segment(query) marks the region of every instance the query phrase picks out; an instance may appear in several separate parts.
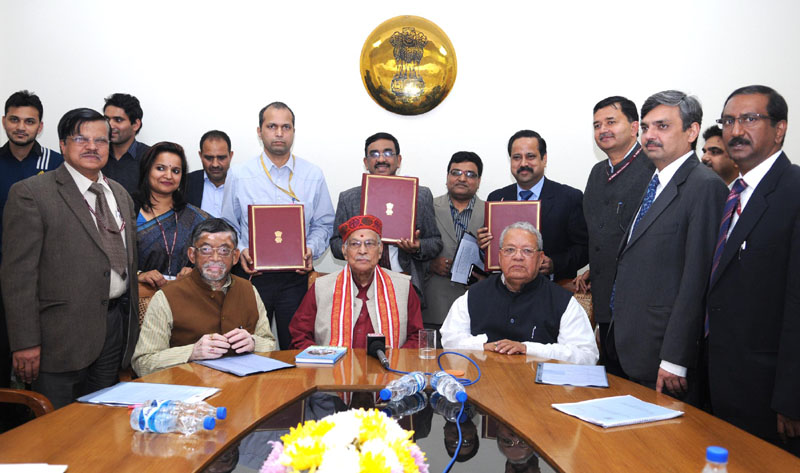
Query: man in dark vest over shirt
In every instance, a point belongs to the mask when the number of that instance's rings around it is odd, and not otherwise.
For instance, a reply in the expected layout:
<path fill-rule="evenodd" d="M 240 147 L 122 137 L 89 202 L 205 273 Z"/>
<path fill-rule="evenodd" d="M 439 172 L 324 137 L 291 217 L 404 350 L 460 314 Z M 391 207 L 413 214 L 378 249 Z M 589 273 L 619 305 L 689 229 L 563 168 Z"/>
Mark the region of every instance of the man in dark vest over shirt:
<path fill-rule="evenodd" d="M 491 351 L 506 354 L 524 354 L 578 364 L 596 364 L 599 354 L 587 314 L 570 293 L 539 273 L 543 257 L 542 250 L 543 244 L 540 232 L 528 222 L 517 222 L 505 228 L 501 235 L 500 258 L 501 274 L 495 274 L 473 286 L 454 302 L 441 328 L 442 344 L 445 349 L 469 349 Z"/>
<path fill-rule="evenodd" d="M 276 341 L 271 331 L 264 306 L 256 290 L 248 281 L 230 274 L 231 269 L 239 260 L 238 240 L 236 231 L 222 219 L 214 218 L 202 222 L 195 227 L 191 236 L 192 245 L 188 249 L 188 257 L 195 266 L 191 276 L 168 284 L 153 296 L 145 316 L 132 362 L 135 371 L 142 376 L 170 366 L 196 360 L 219 358 L 230 351 L 237 353 L 272 351 L 276 348 Z"/>

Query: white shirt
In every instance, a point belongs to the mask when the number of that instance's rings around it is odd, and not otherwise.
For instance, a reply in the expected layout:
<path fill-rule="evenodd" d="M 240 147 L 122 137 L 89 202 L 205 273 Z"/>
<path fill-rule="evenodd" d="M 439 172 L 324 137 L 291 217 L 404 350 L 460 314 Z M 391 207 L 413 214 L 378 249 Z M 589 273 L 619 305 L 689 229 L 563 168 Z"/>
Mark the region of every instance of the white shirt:
<path fill-rule="evenodd" d="M 65 161 L 64 165 L 72 177 L 79 191 L 89 206 L 96 211 L 96 195 L 88 189 L 95 182 L 87 178 Z M 116 221 L 118 228 L 121 226 L 123 220 L 115 198 L 111 189 L 100 171 L 98 177 L 98 181 L 101 185 L 110 210 Z M 128 287 L 127 283 L 122 279 L 121 275 L 112 269 L 110 272 L 110 279 L 109 298 L 114 299 L 120 297 L 127 291 Z M 123 245 L 127 246 L 125 232 L 120 232 L 123 241 Z M 97 224 L 94 214 L 90 212 L 93 221 Z M 135 225 L 135 222 L 126 222 L 126 225 Z M 105 230 L 98 227 L 99 232 Z M 129 278 L 134 275 L 128 275 Z"/>
<path fill-rule="evenodd" d="M 207 174 L 204 170 L 203 174 L 204 178 L 203 193 L 201 204 L 201 209 L 215 217 L 221 217 L 222 213 L 222 204 L 224 193 L 224 183 L 218 187 L 209 179 Z"/>
<path fill-rule="evenodd" d="M 739 199 L 742 212 L 743 212 L 747 204 L 755 189 L 780 156 L 783 150 L 780 150 L 769 157 L 752 169 L 744 176 L 740 174 L 740 176 L 748 186 L 741 192 Z M 730 227 L 728 231 L 728 238 L 739 219 L 737 212 L 734 212 L 732 218 Z"/>
<path fill-rule="evenodd" d="M 558 360 L 576 364 L 595 365 L 599 358 L 599 353 L 587 314 L 574 297 L 572 297 L 565 311 L 562 315 L 557 339 L 557 343 L 546 344 L 535 342 L 522 342 L 526 347 L 528 355 L 548 359 Z M 443 349 L 459 349 L 484 350 L 483 345 L 488 342 L 488 336 L 484 334 L 472 335 L 468 305 L 468 291 L 453 303 L 440 330 Z"/>

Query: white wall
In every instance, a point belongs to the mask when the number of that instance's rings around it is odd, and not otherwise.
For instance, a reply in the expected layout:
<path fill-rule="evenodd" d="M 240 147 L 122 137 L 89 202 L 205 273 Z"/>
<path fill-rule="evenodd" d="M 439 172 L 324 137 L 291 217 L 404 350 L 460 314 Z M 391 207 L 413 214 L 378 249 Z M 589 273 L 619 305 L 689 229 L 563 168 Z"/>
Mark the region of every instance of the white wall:
<path fill-rule="evenodd" d="M 104 96 L 123 91 L 139 97 L 145 111 L 140 139 L 145 143 L 173 140 L 185 145 L 192 169 L 199 169 L 198 141 L 204 130 L 223 129 L 233 138 L 234 164 L 257 154 L 261 146 L 255 135 L 258 109 L 274 99 L 288 103 L 298 116 L 294 153 L 323 167 L 334 204 L 339 192 L 360 183 L 364 138 L 377 131 L 389 131 L 399 138 L 404 159 L 401 173 L 416 176 L 437 195 L 445 192 L 445 165 L 454 151 L 473 150 L 483 158 L 485 167 L 480 196 L 512 182 L 505 148 L 508 137 L 522 127 L 539 131 L 548 142 L 548 177 L 583 190 L 590 168 L 602 156 L 594 146 L 591 126 L 593 105 L 605 96 L 621 94 L 640 104 L 652 93 L 673 87 L 699 96 L 706 113 L 703 129 L 719 116 L 724 99 L 735 87 L 762 82 L 781 91 L 793 110 L 800 105 L 800 93 L 797 86 L 800 3 L 792 0 L 647 2 L 623 0 L 608 2 L 575 1 L 571 2 L 516 1 L 411 2 L 399 7 L 396 2 L 152 1 L 137 2 L 29 0 L 24 2 L 0 1 L 0 99 L 23 87 L 35 91 L 45 103 L 45 131 L 39 141 L 57 148 L 56 125 L 63 112 L 83 105 L 101 110 Z M 420 15 L 438 24 L 451 38 L 458 60 L 458 75 L 452 92 L 439 107 L 422 116 L 404 117 L 383 110 L 367 95 L 359 75 L 359 56 L 365 38 L 382 21 L 401 14 Z M 797 162 L 799 137 L 790 131 L 784 149 Z"/>

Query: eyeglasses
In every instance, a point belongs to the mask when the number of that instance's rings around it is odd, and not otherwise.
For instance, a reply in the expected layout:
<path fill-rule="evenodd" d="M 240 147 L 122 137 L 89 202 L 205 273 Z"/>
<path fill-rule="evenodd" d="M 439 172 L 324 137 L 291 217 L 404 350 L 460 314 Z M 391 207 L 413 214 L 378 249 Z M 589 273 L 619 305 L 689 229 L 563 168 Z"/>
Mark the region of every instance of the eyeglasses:
<path fill-rule="evenodd" d="M 226 246 L 216 247 L 216 248 L 206 245 L 199 247 L 192 247 L 197 251 L 203 256 L 210 256 L 215 253 L 221 257 L 227 257 L 231 255 L 235 251 L 231 248 Z"/>
<path fill-rule="evenodd" d="M 109 146 L 109 140 L 104 137 L 94 139 L 88 138 L 80 135 L 69 137 L 74 143 L 79 146 L 86 146 L 90 143 L 94 143 L 98 148 L 107 147 Z"/>
<path fill-rule="evenodd" d="M 755 126 L 762 120 L 772 120 L 771 116 L 757 113 L 750 114 L 745 114 L 738 117 L 728 116 L 724 116 L 716 120 L 716 123 L 723 128 L 730 128 L 734 126 L 734 122 L 738 121 L 738 123 L 744 127 L 750 128 Z"/>
<path fill-rule="evenodd" d="M 346 242 L 346 246 L 353 249 L 358 250 L 363 246 L 370 251 L 375 249 L 380 246 L 380 242 L 375 240 L 371 239 L 369 240 L 351 240 Z"/>
<path fill-rule="evenodd" d="M 512 448 L 518 446 L 530 448 L 530 446 L 525 442 L 518 438 L 513 438 L 497 436 L 498 442 L 503 446 L 507 448 Z"/>
<path fill-rule="evenodd" d="M 458 439 L 451 441 L 445 441 L 445 445 L 448 450 L 455 450 L 459 445 Z M 473 447 L 474 441 L 470 439 L 463 438 L 461 444 L 461 448 L 468 448 Z"/>
<path fill-rule="evenodd" d="M 524 258 L 532 258 L 537 252 L 542 250 L 531 248 L 526 248 L 504 247 L 499 250 L 501 254 L 506 257 L 511 257 L 515 256 L 519 251 Z"/>
<path fill-rule="evenodd" d="M 454 177 L 460 177 L 464 175 L 469 179 L 475 179 L 479 177 L 477 173 L 474 172 L 469 170 L 465 171 L 463 171 L 459 169 L 451 169 L 448 174 Z"/>
<path fill-rule="evenodd" d="M 383 152 L 376 150 L 374 150 L 368 153 L 368 157 L 374 159 L 376 159 L 382 156 L 386 158 L 392 158 L 396 156 L 396 155 L 395 151 L 386 149 L 388 150 L 381 151 Z"/>

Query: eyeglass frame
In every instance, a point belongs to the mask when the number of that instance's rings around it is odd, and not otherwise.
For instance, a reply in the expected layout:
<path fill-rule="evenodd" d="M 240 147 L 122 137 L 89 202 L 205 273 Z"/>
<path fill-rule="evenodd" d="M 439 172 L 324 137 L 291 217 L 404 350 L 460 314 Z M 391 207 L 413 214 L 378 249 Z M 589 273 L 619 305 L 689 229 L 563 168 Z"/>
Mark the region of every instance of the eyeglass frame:
<path fill-rule="evenodd" d="M 233 255 L 237 249 L 226 246 L 213 247 L 209 245 L 204 245 L 200 247 L 191 246 L 196 252 L 203 256 L 208 257 L 212 256 L 214 254 L 224 258 Z M 226 250 L 230 252 L 229 254 L 223 254 L 219 252 L 222 250 Z"/>
<path fill-rule="evenodd" d="M 775 123 L 775 119 L 769 115 L 766 115 L 758 113 L 747 113 L 737 117 L 729 116 L 724 116 L 716 120 L 717 125 L 722 129 L 734 127 L 734 122 L 738 122 L 742 126 L 748 128 L 754 127 L 762 120 L 769 120 Z M 728 120 L 730 123 L 726 124 L 724 123 Z M 752 120 L 746 122 L 744 120 Z"/>
<path fill-rule="evenodd" d="M 344 246 L 347 248 L 351 248 L 358 250 L 363 246 L 369 251 L 382 247 L 381 241 L 373 239 L 361 240 L 355 240 L 345 240 Z"/>
<path fill-rule="evenodd" d="M 479 174 L 473 171 L 469 170 L 464 171 L 460 169 L 452 169 L 447 173 L 451 176 L 457 178 L 463 175 L 469 179 L 476 179 L 480 177 Z"/>
<path fill-rule="evenodd" d="M 528 259 L 532 258 L 539 252 L 543 251 L 542 249 L 526 247 L 525 248 L 507 247 L 500 247 L 499 251 L 502 256 L 509 257 L 514 257 L 518 253 L 522 254 L 523 258 Z M 532 251 L 529 253 L 525 252 L 527 251 Z"/>
<path fill-rule="evenodd" d="M 382 151 L 376 150 L 371 151 L 367 154 L 367 158 L 372 159 L 377 159 L 381 157 L 388 158 L 395 158 L 399 155 L 393 150 L 386 149 Z"/>
<path fill-rule="evenodd" d="M 73 135 L 66 138 L 69 139 L 75 144 L 80 147 L 84 147 L 92 143 L 98 147 L 105 147 L 110 146 L 110 140 L 106 137 L 92 138 L 88 138 L 81 135 Z"/>

